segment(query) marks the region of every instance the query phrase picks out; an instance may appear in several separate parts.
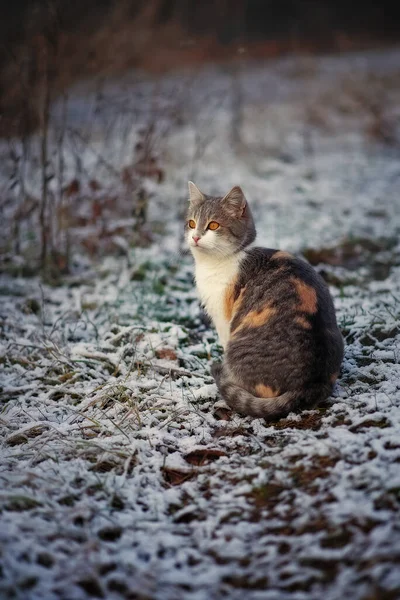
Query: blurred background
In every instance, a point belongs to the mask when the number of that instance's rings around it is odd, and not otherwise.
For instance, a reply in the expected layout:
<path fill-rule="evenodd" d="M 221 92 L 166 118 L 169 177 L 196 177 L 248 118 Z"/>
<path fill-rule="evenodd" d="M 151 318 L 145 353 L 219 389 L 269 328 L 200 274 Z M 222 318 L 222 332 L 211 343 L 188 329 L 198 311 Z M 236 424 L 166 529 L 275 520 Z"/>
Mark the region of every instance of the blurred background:
<path fill-rule="evenodd" d="M 214 186 L 213 162 L 218 153 L 211 150 L 216 129 L 208 130 L 210 114 L 221 116 L 218 121 L 229 134 L 218 152 L 235 151 L 237 164 L 252 163 L 251 172 L 260 174 L 260 158 L 295 162 L 299 156 L 315 154 L 318 143 L 312 132 L 330 129 L 333 115 L 322 114 L 338 84 L 331 70 L 341 71 L 341 113 L 363 113 L 362 125 L 364 134 L 390 146 L 397 144 L 395 101 L 398 84 L 397 53 L 380 60 L 371 58 L 371 51 L 395 48 L 400 34 L 400 4 L 387 1 L 373 3 L 338 0 L 218 0 L 214 2 L 189 2 L 185 0 L 49 0 L 45 1 L 17 0 L 2 7 L 0 70 L 0 131 L 2 163 L 0 177 L 3 269 L 29 272 L 68 273 L 79 264 L 72 257 L 83 250 L 90 257 L 127 250 L 130 245 L 148 245 L 165 227 L 165 219 L 150 218 L 150 199 L 162 195 L 171 197 L 185 193 L 183 177 L 194 177 L 208 163 L 210 186 Z M 350 58 L 334 66 L 319 62 L 320 55 L 358 56 L 357 66 Z M 277 118 L 276 107 L 297 106 Z M 181 220 L 183 210 L 177 207 L 170 220 Z M 308 98 L 301 113 L 297 111 L 300 96 Z M 300 132 L 301 142 L 290 139 L 295 131 Z M 349 129 L 348 122 L 334 128 Z M 275 112 L 264 113 L 268 104 Z M 182 153 L 189 136 L 192 142 Z M 278 63 L 282 71 L 273 71 Z"/>
<path fill-rule="evenodd" d="M 214 2 L 189 2 L 185 0 L 83 0 L 79 2 L 63 0 L 17 0 L 3 6 L 0 33 L 2 39 L 0 104 L 2 113 L 1 125 L 2 132 L 19 131 L 21 104 L 27 102 L 26 87 L 35 95 L 44 59 L 54 93 L 58 94 L 82 77 L 116 75 L 133 68 L 141 68 L 153 73 L 160 73 L 178 67 L 216 61 L 234 59 L 239 45 L 245 45 L 249 57 L 262 58 L 293 52 L 343 51 L 392 43 L 398 40 L 400 29 L 400 4 L 387 1 L 350 3 L 345 0 L 218 0 Z M 29 113 L 31 128 L 37 125 L 39 116 L 33 105 Z"/>

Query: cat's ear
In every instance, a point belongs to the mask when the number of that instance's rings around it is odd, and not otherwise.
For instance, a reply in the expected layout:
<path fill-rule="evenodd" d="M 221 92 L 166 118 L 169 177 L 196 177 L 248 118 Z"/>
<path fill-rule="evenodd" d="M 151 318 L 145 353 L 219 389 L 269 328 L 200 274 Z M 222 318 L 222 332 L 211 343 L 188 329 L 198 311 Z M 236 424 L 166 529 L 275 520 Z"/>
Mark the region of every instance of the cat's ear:
<path fill-rule="evenodd" d="M 234 186 L 225 196 L 222 201 L 227 209 L 235 216 L 240 217 L 244 215 L 246 210 L 247 202 L 243 192 L 240 186 Z"/>
<path fill-rule="evenodd" d="M 204 195 L 203 194 L 197 187 L 193 182 L 189 181 L 188 183 L 189 193 L 189 202 L 194 205 L 202 203 L 205 199 Z"/>

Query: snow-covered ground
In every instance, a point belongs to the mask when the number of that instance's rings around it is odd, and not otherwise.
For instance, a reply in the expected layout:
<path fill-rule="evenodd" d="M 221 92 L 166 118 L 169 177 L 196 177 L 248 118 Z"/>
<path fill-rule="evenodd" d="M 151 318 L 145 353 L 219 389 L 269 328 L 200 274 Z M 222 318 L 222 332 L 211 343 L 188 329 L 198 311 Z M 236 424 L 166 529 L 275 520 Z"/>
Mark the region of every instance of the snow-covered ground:
<path fill-rule="evenodd" d="M 122 258 L 109 257 L 96 266 L 87 261 L 55 288 L 36 279 L 1 275 L 0 412 L 0 597 L 35 600 L 106 598 L 152 600 L 307 600 L 393 600 L 400 597 L 400 103 L 400 50 L 332 57 L 283 59 L 262 64 L 212 67 L 193 75 L 188 72 L 170 75 L 154 83 L 137 74 L 105 86 L 102 104 L 112 112 L 135 98 L 135 126 L 156 117 L 159 157 L 167 179 L 161 184 L 147 183 L 153 195 L 148 222 L 156 240 L 149 249 L 133 248 Z M 221 405 L 210 372 L 211 362 L 222 354 L 215 334 L 200 312 L 193 284 L 190 257 L 180 251 L 188 177 L 206 192 L 225 192 L 234 184 L 242 185 L 256 217 L 259 244 L 305 254 L 329 280 L 346 346 L 343 370 L 333 397 L 323 406 L 271 424 L 234 415 Z M 90 86 L 81 86 L 70 94 L 68 120 L 83 132 L 90 118 L 93 144 L 81 158 L 89 170 L 100 152 L 103 164 L 123 164 L 136 132 L 127 130 L 127 114 L 108 136 L 93 116 Z M 32 190 L 38 185 L 33 166 L 28 177 Z"/>

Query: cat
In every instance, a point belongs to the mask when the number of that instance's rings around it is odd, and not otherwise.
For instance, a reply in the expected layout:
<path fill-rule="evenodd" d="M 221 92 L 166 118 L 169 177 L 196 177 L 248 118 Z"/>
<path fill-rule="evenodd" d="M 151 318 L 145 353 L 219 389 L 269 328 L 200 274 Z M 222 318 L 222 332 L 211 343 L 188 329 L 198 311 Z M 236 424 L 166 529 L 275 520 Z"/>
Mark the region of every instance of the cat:
<path fill-rule="evenodd" d="M 249 205 L 240 186 L 235 186 L 223 197 L 215 197 L 204 194 L 193 183 L 189 182 L 189 206 L 186 224 L 186 240 L 195 261 L 195 280 L 201 302 L 216 328 L 224 353 L 223 361 L 212 365 L 212 374 L 223 398 L 230 408 L 241 414 L 270 419 L 285 416 L 293 410 L 310 409 L 329 396 L 339 373 L 344 351 L 343 338 L 338 328 L 332 299 L 327 286 L 321 277 L 307 262 L 284 251 L 251 246 L 256 237 L 256 229 Z"/>

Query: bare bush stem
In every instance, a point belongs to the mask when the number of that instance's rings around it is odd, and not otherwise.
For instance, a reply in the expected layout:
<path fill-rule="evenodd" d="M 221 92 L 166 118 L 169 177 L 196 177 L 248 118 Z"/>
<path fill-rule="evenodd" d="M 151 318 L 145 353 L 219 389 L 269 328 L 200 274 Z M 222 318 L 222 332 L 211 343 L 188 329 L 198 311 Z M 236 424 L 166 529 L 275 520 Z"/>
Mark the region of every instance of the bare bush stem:
<path fill-rule="evenodd" d="M 48 49 L 46 40 L 42 38 L 41 42 L 39 63 L 41 71 L 42 93 L 40 110 L 41 132 L 40 157 L 41 165 L 41 203 L 40 210 L 41 246 L 40 262 L 42 270 L 46 267 L 48 255 L 48 225 L 47 214 L 48 192 L 48 183 L 46 170 L 48 158 L 48 134 L 49 122 L 50 100 L 49 71 L 49 64 Z"/>

